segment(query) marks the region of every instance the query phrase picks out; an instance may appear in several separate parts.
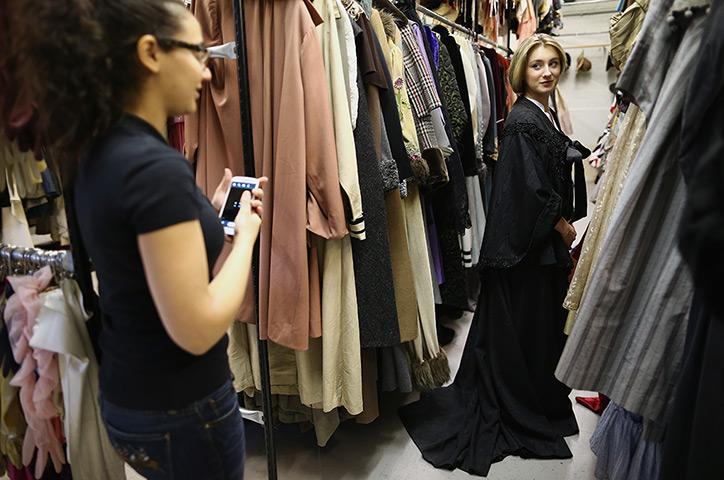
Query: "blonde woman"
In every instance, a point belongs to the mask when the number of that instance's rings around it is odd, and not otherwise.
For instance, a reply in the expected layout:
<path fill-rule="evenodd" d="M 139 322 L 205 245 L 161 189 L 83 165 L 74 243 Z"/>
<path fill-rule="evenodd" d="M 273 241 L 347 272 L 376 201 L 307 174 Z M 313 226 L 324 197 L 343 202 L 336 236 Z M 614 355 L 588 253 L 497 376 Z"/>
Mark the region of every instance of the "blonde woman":
<path fill-rule="evenodd" d="M 582 178 L 582 157 L 588 155 L 585 149 L 561 132 L 551 98 L 566 64 L 566 56 L 561 46 L 549 35 L 536 34 L 524 41 L 513 58 L 509 73 L 512 87 L 519 97 L 507 119 L 501 142 L 499 159 L 494 171 L 488 220 L 480 258 L 482 289 L 457 376 L 452 386 L 421 397 L 419 402 L 402 408 L 400 413 L 405 425 L 426 459 L 438 468 L 460 468 L 472 474 L 487 475 L 491 463 L 510 455 L 541 458 L 568 458 L 572 455 L 563 438 L 579 432 L 568 395 L 570 390 L 553 376 L 565 340 L 563 329 L 567 315 L 562 306 L 572 265 L 569 250 L 577 234 L 570 222 L 585 216 L 585 182 Z M 574 189 L 571 172 L 576 163 L 577 184 Z"/>

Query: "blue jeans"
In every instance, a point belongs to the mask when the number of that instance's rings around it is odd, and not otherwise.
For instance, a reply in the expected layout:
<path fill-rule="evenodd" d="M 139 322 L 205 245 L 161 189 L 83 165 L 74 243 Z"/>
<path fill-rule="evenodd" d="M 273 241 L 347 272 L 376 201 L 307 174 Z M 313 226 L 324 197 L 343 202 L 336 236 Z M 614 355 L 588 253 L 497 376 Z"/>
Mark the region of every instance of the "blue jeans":
<path fill-rule="evenodd" d="M 236 393 L 230 380 L 215 392 L 181 410 L 133 410 L 120 407 L 100 398 L 102 416 L 111 442 L 118 453 L 134 470 L 149 480 L 180 480 L 184 479 L 227 480 L 243 479 L 245 452 L 245 441 L 243 421 L 239 407 Z"/>

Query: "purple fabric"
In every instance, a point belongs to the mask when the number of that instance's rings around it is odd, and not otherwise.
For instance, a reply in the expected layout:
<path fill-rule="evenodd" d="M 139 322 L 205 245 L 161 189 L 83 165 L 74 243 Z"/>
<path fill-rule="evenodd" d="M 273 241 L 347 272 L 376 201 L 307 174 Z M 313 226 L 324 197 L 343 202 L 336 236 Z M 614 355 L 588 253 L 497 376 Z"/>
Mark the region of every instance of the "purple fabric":
<path fill-rule="evenodd" d="M 412 27 L 417 39 L 418 44 L 425 57 L 427 57 L 425 45 L 423 37 L 422 31 L 419 25 L 413 22 L 411 22 Z M 430 63 L 428 58 L 424 65 L 426 69 L 430 74 L 434 81 L 435 77 L 430 70 Z"/>
<path fill-rule="evenodd" d="M 436 273 L 438 285 L 443 284 L 445 280 L 442 263 L 442 255 L 437 234 L 437 230 L 435 226 L 434 214 L 431 206 L 428 202 L 426 205 L 428 225 L 427 231 L 429 240 L 432 258 Z"/>
<path fill-rule="evenodd" d="M 34 480 L 32 473 L 28 467 L 24 467 L 21 469 L 17 469 L 12 463 L 8 462 L 8 466 L 7 473 L 10 480 Z"/>
<path fill-rule="evenodd" d="M 423 25 L 423 28 L 427 37 L 433 56 L 434 61 L 436 69 L 439 69 L 439 45 L 437 37 L 432 30 L 428 25 Z"/>

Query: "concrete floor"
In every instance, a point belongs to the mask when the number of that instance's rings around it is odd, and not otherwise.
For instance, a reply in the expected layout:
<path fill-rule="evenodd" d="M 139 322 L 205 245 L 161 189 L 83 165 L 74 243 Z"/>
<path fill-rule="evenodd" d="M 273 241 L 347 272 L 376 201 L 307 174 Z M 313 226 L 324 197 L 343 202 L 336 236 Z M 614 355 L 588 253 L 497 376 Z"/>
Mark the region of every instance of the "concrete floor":
<path fill-rule="evenodd" d="M 381 394 L 380 401 L 380 417 L 370 425 L 359 425 L 352 422 L 343 423 L 325 448 L 317 447 L 313 432 L 301 433 L 297 426 L 283 426 L 275 432 L 276 439 L 278 478 L 286 480 L 361 480 L 365 479 L 432 480 L 472 478 L 461 470 L 451 471 L 436 469 L 425 461 L 405 430 L 396 412 L 397 408 L 416 399 L 416 395 Z M 574 458 L 566 460 L 540 460 L 511 457 L 492 465 L 488 478 L 499 480 L 594 480 L 595 457 L 589 447 L 588 442 L 600 416 L 574 403 L 574 409 L 581 433 L 566 439 Z M 263 427 L 247 422 L 247 457 L 246 478 L 250 480 L 268 479 Z M 453 370 L 457 369 L 473 313 L 466 313 L 461 319 L 447 324 L 457 332 L 453 342 L 445 348 Z M 588 392 L 575 392 L 571 395 L 593 395 Z"/>
<path fill-rule="evenodd" d="M 367 426 L 348 421 L 342 424 L 324 448 L 316 446 L 316 437 L 312 431 L 302 433 L 296 425 L 283 425 L 275 431 L 278 480 L 285 480 L 409 480 L 470 479 L 470 475 L 460 470 L 452 471 L 436 469 L 425 461 L 405 430 L 396 412 L 397 408 L 416 399 L 416 394 L 384 393 L 380 395 L 380 417 Z M 573 402 L 580 433 L 566 439 L 574 458 L 566 460 L 543 460 L 508 457 L 501 462 L 493 464 L 487 478 L 498 480 L 594 480 L 595 458 L 589 447 L 589 440 L 600 416 Z M 263 480 L 268 478 L 263 427 L 246 421 L 246 439 L 247 443 L 245 480 Z M 454 375 L 457 370 L 473 313 L 468 312 L 460 319 L 446 324 L 457 332 L 453 342 L 445 347 Z M 144 480 L 140 476 L 127 467 L 127 480 Z M 573 391 L 570 399 L 577 395 L 592 396 L 591 392 Z"/>

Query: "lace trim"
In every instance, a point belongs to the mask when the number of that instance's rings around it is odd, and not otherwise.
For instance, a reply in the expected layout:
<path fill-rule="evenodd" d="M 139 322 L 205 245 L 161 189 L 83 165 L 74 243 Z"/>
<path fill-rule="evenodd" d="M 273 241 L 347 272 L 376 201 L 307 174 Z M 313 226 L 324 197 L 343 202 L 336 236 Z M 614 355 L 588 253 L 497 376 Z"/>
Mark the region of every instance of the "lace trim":
<path fill-rule="evenodd" d="M 478 269 L 489 268 L 509 268 L 514 266 L 518 264 L 522 260 L 523 256 L 504 257 L 485 257 L 481 256 L 478 265 Z"/>
<path fill-rule="evenodd" d="M 558 135 L 549 135 L 536 125 L 532 123 L 521 123 L 506 124 L 501 137 L 501 142 L 505 137 L 523 133 L 531 135 L 538 143 L 546 146 L 555 159 L 555 163 L 550 167 L 553 173 L 562 183 L 570 173 L 570 166 L 567 161 L 567 143 Z"/>

